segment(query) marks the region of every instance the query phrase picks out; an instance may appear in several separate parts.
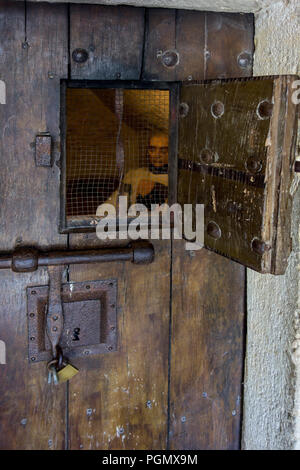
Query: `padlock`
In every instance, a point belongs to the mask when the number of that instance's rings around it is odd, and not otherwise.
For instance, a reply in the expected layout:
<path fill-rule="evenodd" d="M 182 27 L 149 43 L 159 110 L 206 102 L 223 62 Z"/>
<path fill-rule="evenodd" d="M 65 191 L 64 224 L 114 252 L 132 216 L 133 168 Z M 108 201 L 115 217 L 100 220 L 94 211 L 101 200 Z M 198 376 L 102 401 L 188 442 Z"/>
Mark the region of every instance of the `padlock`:
<path fill-rule="evenodd" d="M 58 380 L 59 383 L 61 383 L 65 382 L 69 380 L 76 375 L 79 371 L 77 368 L 70 364 L 64 361 L 63 363 L 63 367 L 57 372 Z"/>

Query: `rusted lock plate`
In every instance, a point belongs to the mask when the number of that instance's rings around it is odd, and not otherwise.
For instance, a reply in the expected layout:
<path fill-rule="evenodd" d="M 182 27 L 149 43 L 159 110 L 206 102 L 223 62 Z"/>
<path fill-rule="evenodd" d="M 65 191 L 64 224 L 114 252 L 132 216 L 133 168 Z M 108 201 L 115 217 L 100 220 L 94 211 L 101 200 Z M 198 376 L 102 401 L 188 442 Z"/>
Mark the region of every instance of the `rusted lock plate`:
<path fill-rule="evenodd" d="M 64 326 L 60 343 L 66 357 L 70 358 L 77 357 L 87 357 L 91 355 L 111 352 L 116 350 L 117 344 L 117 283 L 116 279 L 63 284 L 61 293 L 64 318 Z M 46 332 L 45 326 L 48 303 L 49 286 L 40 286 L 36 287 L 27 287 L 27 303 L 29 350 L 29 362 L 47 361 L 51 360 L 51 347 Z"/>

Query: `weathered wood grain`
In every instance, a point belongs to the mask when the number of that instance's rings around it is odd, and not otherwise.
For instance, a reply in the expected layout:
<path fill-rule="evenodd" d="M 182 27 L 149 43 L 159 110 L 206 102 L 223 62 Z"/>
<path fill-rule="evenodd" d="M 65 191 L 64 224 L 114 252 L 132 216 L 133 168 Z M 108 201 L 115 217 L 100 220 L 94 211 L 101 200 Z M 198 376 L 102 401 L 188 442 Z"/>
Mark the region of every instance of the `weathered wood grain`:
<path fill-rule="evenodd" d="M 245 313 L 244 297 L 245 293 L 245 268 L 205 249 L 188 254 L 182 241 L 174 242 L 172 268 L 172 320 L 170 378 L 170 422 L 169 449 L 236 449 L 240 447 L 240 433 L 244 351 L 243 344 Z M 213 79 L 224 73 L 229 77 L 234 77 L 236 72 L 236 52 L 230 52 L 244 49 L 246 43 L 249 50 L 253 51 L 253 15 L 227 15 L 208 13 L 205 20 L 205 54 L 204 79 Z M 245 75 L 251 75 L 251 67 L 247 67 Z M 200 127 L 198 137 L 203 133 Z M 216 29 L 213 24 L 221 26 Z M 197 134 L 194 130 L 194 141 Z"/>
<path fill-rule="evenodd" d="M 164 80 L 168 81 L 200 79 L 204 79 L 204 60 L 205 38 L 205 13 L 193 11 L 160 9 L 149 9 L 147 13 L 143 76 L 143 80 Z M 164 64 L 164 54 L 168 51 L 178 53 L 178 64 L 169 67 Z"/>
<path fill-rule="evenodd" d="M 252 74 L 252 68 L 254 44 L 254 33 L 253 14 L 226 13 L 222 14 L 207 12 L 206 17 L 205 31 L 206 39 L 206 52 L 205 79 L 244 77 L 248 76 Z"/>
<path fill-rule="evenodd" d="M 233 262 L 205 249 L 192 253 L 185 250 L 183 241 L 174 241 L 172 279 L 172 322 L 171 345 L 170 386 L 170 449 L 201 449 L 208 450 L 235 449 L 239 448 L 241 411 L 241 389 L 243 362 L 244 288 L 244 268 Z"/>
<path fill-rule="evenodd" d="M 0 209 L 0 250 L 11 250 L 15 244 L 46 246 L 65 246 L 66 239 L 58 234 L 59 192 L 59 169 L 56 164 L 51 168 L 35 168 L 34 150 L 31 146 L 37 133 L 48 130 L 54 139 L 54 162 L 59 158 L 59 79 L 67 74 L 67 11 L 65 6 L 33 5 L 27 4 L 26 34 L 25 38 L 25 16 L 24 3 L 3 1 L 0 5 L 1 17 L 0 39 L 2 49 L 1 60 L 1 79 L 5 81 L 7 91 L 6 104 L 0 106 L 2 132 L 0 156 L 1 162 L 0 188 L 1 192 Z M 46 364 L 28 363 L 28 344 L 26 302 L 26 286 L 47 284 L 48 276 L 43 268 L 32 274 L 19 274 L 6 270 L 0 272 L 0 337 L 6 344 L 6 365 L 0 365 L 0 449 L 64 449 L 65 427 L 65 387 L 56 388 L 47 384 Z M 50 73 L 55 78 L 49 78 Z"/>
<path fill-rule="evenodd" d="M 0 107 L 2 128 L 0 154 L 2 170 L 0 176 L 1 195 L 0 200 L 0 250 L 11 250 L 17 241 L 25 245 L 37 244 L 41 247 L 64 246 L 66 238 L 58 233 L 59 205 L 59 186 L 60 170 L 57 163 L 59 159 L 59 112 L 60 94 L 59 79 L 67 77 L 67 28 L 66 5 L 27 5 L 26 37 L 24 13 L 14 14 L 23 4 L 12 5 L 4 2 L 2 6 L 3 12 L 3 20 L 1 30 L 1 41 L 4 52 L 1 56 L 1 78 L 6 84 L 6 104 Z M 52 135 L 53 149 L 53 168 L 35 167 L 35 135 L 47 131 Z"/>
<path fill-rule="evenodd" d="M 156 241 L 155 246 L 155 261 L 149 266 L 139 266 L 128 263 L 110 263 L 70 268 L 70 281 L 75 282 L 84 280 L 118 278 L 118 351 L 75 361 L 81 372 L 70 382 L 69 417 L 69 449 L 162 449 L 166 447 L 168 390 L 169 309 L 170 273 L 170 241 Z M 83 244 L 77 234 L 74 239 L 77 247 Z M 72 248 L 72 244 L 73 235 L 70 235 Z"/>
<path fill-rule="evenodd" d="M 70 5 L 70 44 L 71 78 L 84 78 L 104 80 L 113 80 L 117 79 L 128 80 L 140 80 L 142 62 L 144 31 L 144 9 L 121 6 L 116 7 L 81 5 Z M 73 58 L 73 51 L 79 48 L 86 50 L 89 56 L 86 62 L 76 63 Z"/>

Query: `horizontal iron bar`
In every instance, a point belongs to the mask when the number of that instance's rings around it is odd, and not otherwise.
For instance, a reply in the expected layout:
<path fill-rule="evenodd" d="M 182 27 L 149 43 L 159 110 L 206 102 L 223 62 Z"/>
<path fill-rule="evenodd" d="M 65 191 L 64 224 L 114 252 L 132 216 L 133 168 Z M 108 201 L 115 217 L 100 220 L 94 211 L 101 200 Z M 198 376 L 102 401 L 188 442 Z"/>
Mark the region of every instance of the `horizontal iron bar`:
<path fill-rule="evenodd" d="M 154 249 L 152 244 L 147 242 L 142 242 L 138 243 L 133 243 L 127 247 L 94 249 L 86 250 L 40 252 L 33 248 L 18 248 L 14 253 L 0 255 L 0 269 L 11 269 L 15 272 L 30 272 L 35 271 L 38 267 L 43 266 L 65 265 L 72 264 L 83 264 L 99 262 L 126 261 L 130 261 L 136 264 L 148 264 L 152 262 L 154 258 Z"/>

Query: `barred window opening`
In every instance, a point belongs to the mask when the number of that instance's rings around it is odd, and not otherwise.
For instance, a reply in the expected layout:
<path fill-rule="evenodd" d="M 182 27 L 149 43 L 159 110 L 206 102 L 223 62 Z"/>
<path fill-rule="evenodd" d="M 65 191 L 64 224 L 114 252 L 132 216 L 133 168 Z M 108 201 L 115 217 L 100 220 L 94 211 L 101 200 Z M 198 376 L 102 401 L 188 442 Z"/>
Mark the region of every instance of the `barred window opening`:
<path fill-rule="evenodd" d="M 116 206 L 118 195 L 128 195 L 128 204 L 141 203 L 150 209 L 151 204 L 161 204 L 168 201 L 168 143 L 169 121 L 169 90 L 139 89 L 105 89 L 67 88 L 66 99 L 66 217 L 72 219 L 95 216 L 97 208 L 102 203 L 109 202 Z"/>

